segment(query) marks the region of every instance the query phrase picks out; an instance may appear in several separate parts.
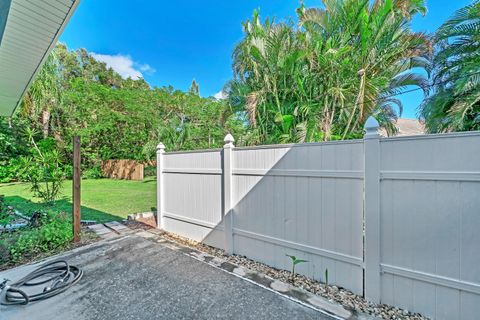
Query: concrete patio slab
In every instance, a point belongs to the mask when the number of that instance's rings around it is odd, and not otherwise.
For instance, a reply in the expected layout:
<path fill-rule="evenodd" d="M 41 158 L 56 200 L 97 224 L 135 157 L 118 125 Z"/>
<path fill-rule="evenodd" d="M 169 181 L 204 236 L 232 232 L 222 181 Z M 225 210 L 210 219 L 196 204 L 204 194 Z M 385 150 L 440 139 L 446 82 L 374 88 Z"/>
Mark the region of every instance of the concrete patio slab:
<path fill-rule="evenodd" d="M 272 319 L 309 319 L 330 320 L 334 318 L 295 302 L 184 254 L 180 251 L 171 249 L 151 238 L 146 238 L 135 234 L 107 240 L 69 252 L 56 258 L 66 260 L 84 269 L 84 277 L 79 283 L 66 292 L 50 299 L 23 306 L 0 306 L 0 320 L 38 319 L 60 320 L 121 319 Z M 22 266 L 0 273 L 0 279 L 6 278 L 16 280 L 36 268 L 39 264 Z"/>

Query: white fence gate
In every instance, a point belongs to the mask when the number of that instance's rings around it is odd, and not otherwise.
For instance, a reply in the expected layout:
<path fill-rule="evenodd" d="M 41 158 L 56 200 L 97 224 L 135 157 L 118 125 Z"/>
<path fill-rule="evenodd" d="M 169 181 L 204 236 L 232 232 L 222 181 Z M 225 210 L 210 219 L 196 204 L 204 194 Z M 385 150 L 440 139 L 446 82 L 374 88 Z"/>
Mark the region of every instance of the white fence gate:
<path fill-rule="evenodd" d="M 232 136 L 227 135 L 224 149 L 201 151 L 164 153 L 164 146 L 160 143 L 157 153 L 157 165 L 159 226 L 168 231 L 283 269 L 290 269 L 291 263 L 285 254 L 296 255 L 310 262 L 298 266 L 298 273 L 325 282 L 325 269 L 329 274 L 329 282 L 348 289 L 373 301 L 394 305 L 438 319 L 476 319 L 480 309 L 480 133 L 467 133 L 395 138 L 380 138 L 376 132 L 378 124 L 369 121 L 365 140 L 234 148 Z"/>

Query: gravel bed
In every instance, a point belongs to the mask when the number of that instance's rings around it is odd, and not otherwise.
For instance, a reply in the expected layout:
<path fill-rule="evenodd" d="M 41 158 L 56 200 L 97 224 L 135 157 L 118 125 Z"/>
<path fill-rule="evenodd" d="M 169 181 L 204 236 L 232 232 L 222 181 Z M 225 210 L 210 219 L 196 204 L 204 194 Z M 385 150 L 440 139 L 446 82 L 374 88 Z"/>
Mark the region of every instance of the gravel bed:
<path fill-rule="evenodd" d="M 347 309 L 358 312 L 368 314 L 388 320 L 423 320 L 427 318 L 419 314 L 410 313 L 409 311 L 383 304 L 380 305 L 368 302 L 364 298 L 353 293 L 345 289 L 334 286 L 329 286 L 301 275 L 296 275 L 294 285 L 298 287 L 323 297 L 331 301 L 341 304 Z M 272 278 L 285 282 L 291 283 L 291 272 L 284 270 L 279 270 L 258 262 L 254 261 L 243 256 L 225 254 L 224 250 L 214 248 L 198 242 L 178 236 L 172 233 L 164 232 L 162 235 L 165 239 L 176 242 L 217 257 L 221 258 L 234 264 L 248 268 L 248 269 L 262 273 Z"/>

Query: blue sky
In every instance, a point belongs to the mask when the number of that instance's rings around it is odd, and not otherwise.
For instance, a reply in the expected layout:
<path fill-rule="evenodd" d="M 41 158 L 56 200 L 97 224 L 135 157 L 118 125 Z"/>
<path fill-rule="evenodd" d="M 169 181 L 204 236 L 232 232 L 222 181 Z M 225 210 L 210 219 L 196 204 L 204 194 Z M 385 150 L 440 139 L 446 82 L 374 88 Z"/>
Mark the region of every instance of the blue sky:
<path fill-rule="evenodd" d="M 96 54 L 98 58 L 111 64 L 122 74 L 134 77 L 143 76 L 152 86 L 171 86 L 186 91 L 194 78 L 199 82 L 202 96 L 214 96 L 231 77 L 231 52 L 235 45 L 242 37 L 241 22 L 251 17 L 253 10 L 259 7 L 262 17 L 274 16 L 278 19 L 294 17 L 299 0 L 249 0 L 227 1 L 214 0 L 192 1 L 171 1 L 81 0 L 80 4 L 60 40 L 72 49 L 83 48 Z M 455 10 L 470 3 L 472 0 L 429 0 L 428 5 L 429 12 L 426 17 L 419 17 L 414 20 L 412 25 L 415 31 L 433 32 Z M 416 114 L 416 109 L 422 99 L 421 91 L 403 95 L 404 109 L 403 118 L 413 118 Z M 320 0 L 304 0 L 306 6 L 316 6 L 320 4 Z"/>

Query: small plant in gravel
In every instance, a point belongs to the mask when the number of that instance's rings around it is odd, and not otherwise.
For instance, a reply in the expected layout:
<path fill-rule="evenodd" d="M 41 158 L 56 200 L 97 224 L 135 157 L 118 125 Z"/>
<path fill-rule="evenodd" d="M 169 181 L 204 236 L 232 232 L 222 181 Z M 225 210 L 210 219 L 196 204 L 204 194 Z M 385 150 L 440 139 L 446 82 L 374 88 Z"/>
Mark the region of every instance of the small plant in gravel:
<path fill-rule="evenodd" d="M 330 288 L 329 287 L 329 275 L 328 268 L 326 268 L 325 271 L 325 291 L 328 292 L 329 292 Z"/>
<path fill-rule="evenodd" d="M 292 262 L 292 265 L 291 280 L 293 284 L 295 281 L 295 268 L 297 264 L 309 262 L 306 260 L 299 259 L 295 256 L 286 254 L 288 255 L 285 255 L 290 258 Z"/>
<path fill-rule="evenodd" d="M 418 314 L 413 314 L 401 309 L 383 304 L 379 305 L 368 302 L 362 297 L 342 288 L 328 287 L 324 284 L 299 274 L 297 282 L 301 283 L 303 289 L 338 303 L 349 309 L 353 309 L 357 312 L 370 314 L 385 319 L 426 320 L 428 319 Z M 247 258 L 247 257 L 235 255 L 227 255 L 223 250 L 216 248 L 164 231 L 161 235 L 164 239 L 178 243 L 207 253 L 223 259 L 227 259 L 230 263 L 244 267 L 264 274 L 275 279 L 286 282 L 290 281 L 291 273 L 285 270 L 279 270 L 259 262 Z"/>

